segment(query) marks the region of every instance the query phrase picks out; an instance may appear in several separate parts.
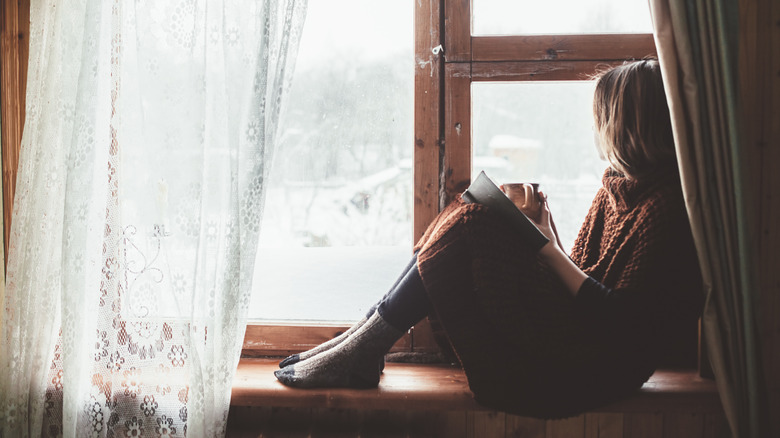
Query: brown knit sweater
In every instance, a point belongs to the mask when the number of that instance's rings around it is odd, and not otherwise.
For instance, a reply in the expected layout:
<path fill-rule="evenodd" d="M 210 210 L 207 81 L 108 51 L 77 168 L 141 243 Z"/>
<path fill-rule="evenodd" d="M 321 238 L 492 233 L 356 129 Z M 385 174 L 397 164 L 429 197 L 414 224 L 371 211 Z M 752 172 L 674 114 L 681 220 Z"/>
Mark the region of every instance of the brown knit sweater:
<path fill-rule="evenodd" d="M 639 387 L 655 370 L 664 347 L 680 328 L 695 322 L 701 306 L 701 280 L 676 170 L 643 182 L 631 181 L 610 171 L 604 173 L 603 186 L 596 196 L 572 251 L 572 259 L 589 277 L 574 300 L 554 274 L 542 264 L 505 219 L 482 205 L 455 201 L 439 215 L 416 246 L 420 273 L 435 311 L 432 316 L 434 328 L 441 327 L 467 375 L 475 400 L 489 407 L 518 414 L 547 418 L 570 416 L 624 396 Z"/>

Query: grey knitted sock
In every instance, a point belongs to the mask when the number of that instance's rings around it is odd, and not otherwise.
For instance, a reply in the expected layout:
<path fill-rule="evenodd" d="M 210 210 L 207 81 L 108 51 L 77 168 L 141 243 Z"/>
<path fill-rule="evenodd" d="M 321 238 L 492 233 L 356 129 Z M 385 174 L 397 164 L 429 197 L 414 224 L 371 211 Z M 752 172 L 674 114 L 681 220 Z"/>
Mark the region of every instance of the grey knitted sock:
<path fill-rule="evenodd" d="M 377 386 L 380 378 L 380 360 L 403 333 L 386 323 L 376 311 L 372 316 L 349 336 L 347 340 L 327 350 L 307 359 L 275 371 L 275 375 L 279 381 L 288 386 L 304 388 L 329 387 L 372 388 Z"/>
<path fill-rule="evenodd" d="M 320 353 L 328 350 L 334 347 L 344 341 L 367 321 L 367 318 L 364 318 L 341 334 L 311 349 L 301 353 L 290 355 L 279 363 L 279 367 L 282 368 L 310 358 Z"/>
<path fill-rule="evenodd" d="M 364 324 L 375 311 L 377 307 L 377 303 L 369 309 L 366 316 L 352 326 L 347 330 L 341 334 L 311 349 L 301 353 L 291 355 L 284 359 L 279 363 L 279 367 L 282 368 L 310 358 L 320 353 L 328 350 L 339 344 L 345 340 L 354 332 Z"/>

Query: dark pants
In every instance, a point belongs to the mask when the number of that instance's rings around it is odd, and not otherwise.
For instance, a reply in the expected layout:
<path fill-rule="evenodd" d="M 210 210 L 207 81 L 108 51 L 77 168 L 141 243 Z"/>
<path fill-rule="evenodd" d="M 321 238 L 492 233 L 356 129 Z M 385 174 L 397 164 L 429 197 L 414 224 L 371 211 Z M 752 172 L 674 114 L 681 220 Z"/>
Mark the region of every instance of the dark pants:
<path fill-rule="evenodd" d="M 431 310 L 431 304 L 429 300 L 417 267 L 417 258 L 415 254 L 387 294 L 369 312 L 369 317 L 375 308 L 386 322 L 400 331 L 406 331 L 415 324 L 428 315 Z"/>

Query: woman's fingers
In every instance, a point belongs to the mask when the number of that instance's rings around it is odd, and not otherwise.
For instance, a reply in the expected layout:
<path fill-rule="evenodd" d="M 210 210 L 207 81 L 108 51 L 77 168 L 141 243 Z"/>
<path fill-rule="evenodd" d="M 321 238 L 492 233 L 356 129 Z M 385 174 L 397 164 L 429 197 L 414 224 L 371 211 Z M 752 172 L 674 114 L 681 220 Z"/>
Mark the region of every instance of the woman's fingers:
<path fill-rule="evenodd" d="M 542 225 L 547 229 L 549 229 L 550 233 L 548 236 L 551 240 L 554 240 L 561 249 L 565 251 L 561 243 L 553 217 L 547 201 L 547 195 L 541 191 L 539 191 L 540 199 L 543 205 L 543 221 Z"/>
<path fill-rule="evenodd" d="M 547 203 L 546 202 L 542 202 L 542 224 L 548 227 L 551 221 L 551 212 Z"/>
<path fill-rule="evenodd" d="M 552 214 L 547 201 L 547 195 L 544 193 L 540 191 L 540 197 L 543 207 L 544 211 L 546 212 L 548 217 L 551 224 L 553 223 Z"/>
<path fill-rule="evenodd" d="M 535 220 L 539 220 L 541 213 L 542 204 L 540 199 L 534 189 L 533 185 L 526 183 L 521 187 L 523 187 L 524 197 L 524 202 L 523 209 L 528 212 L 527 214 Z"/>

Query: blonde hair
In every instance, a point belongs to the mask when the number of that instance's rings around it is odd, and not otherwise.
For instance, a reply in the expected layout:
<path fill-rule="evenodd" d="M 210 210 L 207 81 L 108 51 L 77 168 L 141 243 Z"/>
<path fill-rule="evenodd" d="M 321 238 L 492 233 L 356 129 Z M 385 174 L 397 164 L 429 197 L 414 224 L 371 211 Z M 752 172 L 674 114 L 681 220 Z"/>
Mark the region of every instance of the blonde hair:
<path fill-rule="evenodd" d="M 623 64 L 604 73 L 598 79 L 594 95 L 593 108 L 599 149 L 613 169 L 632 179 L 642 179 L 663 170 L 676 163 L 676 158 L 671 123 L 659 63 L 652 58 Z"/>

